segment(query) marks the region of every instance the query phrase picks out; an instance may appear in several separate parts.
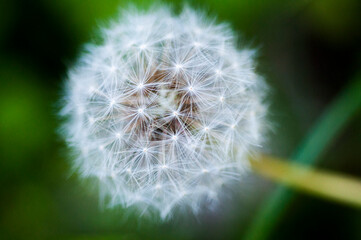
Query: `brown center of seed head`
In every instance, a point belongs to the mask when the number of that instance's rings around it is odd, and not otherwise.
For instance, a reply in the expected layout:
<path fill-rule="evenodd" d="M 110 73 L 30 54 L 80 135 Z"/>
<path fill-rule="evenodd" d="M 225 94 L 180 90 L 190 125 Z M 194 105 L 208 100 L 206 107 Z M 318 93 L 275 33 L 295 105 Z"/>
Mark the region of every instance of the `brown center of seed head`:
<path fill-rule="evenodd" d="M 198 125 L 195 116 L 198 109 L 196 104 L 192 97 L 192 92 L 189 92 L 186 87 L 186 82 L 181 74 L 174 74 L 169 72 L 169 71 L 157 69 L 147 80 L 144 91 L 138 91 L 131 96 L 128 106 L 133 109 L 137 109 L 140 105 L 145 103 L 145 111 L 149 112 L 138 119 L 130 129 L 134 130 L 142 136 L 147 138 L 151 142 L 164 140 L 166 136 L 178 134 L 183 135 L 183 136 L 188 134 Z"/>

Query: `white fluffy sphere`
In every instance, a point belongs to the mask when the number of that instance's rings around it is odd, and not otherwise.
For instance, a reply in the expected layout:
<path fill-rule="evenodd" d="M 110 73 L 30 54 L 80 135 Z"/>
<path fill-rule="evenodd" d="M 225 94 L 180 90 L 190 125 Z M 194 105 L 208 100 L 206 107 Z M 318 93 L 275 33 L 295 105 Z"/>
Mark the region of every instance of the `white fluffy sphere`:
<path fill-rule="evenodd" d="M 64 127 L 65 136 L 69 144 L 79 155 L 73 163 L 83 177 L 93 177 L 99 181 L 100 187 L 110 201 L 110 205 L 137 206 L 143 209 L 158 209 L 162 218 L 167 217 L 175 207 L 188 207 L 197 213 L 202 203 L 210 204 L 218 201 L 221 188 L 241 179 L 248 162 L 247 158 L 251 151 L 262 142 L 263 119 L 266 109 L 263 103 L 263 82 L 254 71 L 253 50 L 237 50 L 235 35 L 226 24 L 216 24 L 197 12 L 187 8 L 179 15 L 175 15 L 167 8 L 158 8 L 143 12 L 132 10 L 125 11 L 107 28 L 101 30 L 102 41 L 98 44 L 88 45 L 77 64 L 69 71 L 63 113 L 67 118 Z"/>

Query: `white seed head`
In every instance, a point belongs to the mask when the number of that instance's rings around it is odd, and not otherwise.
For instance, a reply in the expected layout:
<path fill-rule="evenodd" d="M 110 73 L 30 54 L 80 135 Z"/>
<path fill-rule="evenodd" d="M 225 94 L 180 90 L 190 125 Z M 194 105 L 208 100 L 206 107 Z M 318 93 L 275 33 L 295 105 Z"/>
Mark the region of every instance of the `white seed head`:
<path fill-rule="evenodd" d="M 221 186 L 240 180 L 247 165 L 247 155 L 263 142 L 263 120 L 267 107 L 263 104 L 264 92 L 263 81 L 254 71 L 253 51 L 245 49 L 238 51 L 234 34 L 226 24 L 216 24 L 197 12 L 187 8 L 179 15 L 173 15 L 169 9 L 160 7 L 146 12 L 126 11 L 108 27 L 102 30 L 102 43 L 89 45 L 75 66 L 69 71 L 65 96 L 66 101 L 62 113 L 67 119 L 64 125 L 64 131 L 68 143 L 79 154 L 74 164 L 82 177 L 91 177 L 98 180 L 111 205 L 136 206 L 143 208 L 159 210 L 161 218 L 168 217 L 173 210 L 182 207 L 188 207 L 196 213 L 207 198 L 217 201 Z"/>

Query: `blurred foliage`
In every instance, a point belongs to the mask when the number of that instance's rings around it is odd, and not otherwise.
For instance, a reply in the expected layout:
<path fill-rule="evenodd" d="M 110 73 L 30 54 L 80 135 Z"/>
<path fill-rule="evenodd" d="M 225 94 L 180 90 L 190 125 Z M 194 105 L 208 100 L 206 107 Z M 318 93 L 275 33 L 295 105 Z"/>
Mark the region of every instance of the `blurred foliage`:
<path fill-rule="evenodd" d="M 312 24 L 315 31 L 319 32 L 320 36 L 327 37 L 329 41 L 352 41 L 358 34 L 356 29 L 360 29 L 361 25 L 360 21 L 355 21 L 355 17 L 359 14 L 359 2 L 351 0 L 340 1 L 338 0 L 322 0 L 318 1 L 315 1 L 312 6 L 307 13 L 309 24 Z"/>
<path fill-rule="evenodd" d="M 265 196 L 275 188 L 272 183 L 252 175 L 246 182 L 246 189 L 222 212 L 204 214 L 198 217 L 178 217 L 164 224 L 153 218 L 141 217 L 129 210 L 103 208 L 97 194 L 97 187 L 90 182 L 84 183 L 71 173 L 68 154 L 63 142 L 56 133 L 60 123 L 56 115 L 66 70 L 75 60 L 83 44 L 95 38 L 98 24 L 105 24 L 117 14 L 119 7 L 127 6 L 130 1 L 100 0 L 5 0 L 0 2 L 0 200 L 0 239 L 212 239 L 241 239 Z M 271 87 L 270 94 L 271 109 L 270 118 L 275 130 L 269 135 L 270 140 L 264 151 L 283 157 L 289 157 L 306 132 L 349 79 L 361 66 L 359 59 L 361 51 L 361 2 L 357 0 L 301 0 L 297 1 L 275 0 L 196 0 L 188 1 L 190 5 L 218 16 L 219 21 L 228 21 L 242 37 L 240 44 L 259 48 L 259 69 Z M 342 239 L 361 239 L 361 214 L 350 208 L 299 194 L 296 200 L 292 202 L 270 239 L 306 239 L 319 238 Z M 322 167 L 347 173 L 356 176 L 361 176 L 360 160 L 361 150 L 361 115 L 359 111 L 349 125 L 324 156 Z M 139 0 L 131 3 L 143 6 L 151 5 L 153 1 Z M 183 1 L 167 1 L 179 11 Z"/>

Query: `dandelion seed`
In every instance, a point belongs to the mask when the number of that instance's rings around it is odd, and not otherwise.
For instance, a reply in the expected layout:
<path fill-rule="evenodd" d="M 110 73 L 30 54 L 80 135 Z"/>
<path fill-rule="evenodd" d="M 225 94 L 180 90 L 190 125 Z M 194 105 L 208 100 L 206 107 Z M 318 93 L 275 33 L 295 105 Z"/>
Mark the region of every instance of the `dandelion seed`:
<path fill-rule="evenodd" d="M 139 114 L 143 114 L 144 112 L 144 108 L 139 108 L 138 111 Z"/>
<path fill-rule="evenodd" d="M 183 68 L 183 65 L 179 64 L 176 64 L 175 67 L 177 71 L 178 71 Z"/>
<path fill-rule="evenodd" d="M 116 71 L 116 67 L 115 66 L 111 66 L 109 69 L 110 72 L 115 72 Z"/>
<path fill-rule="evenodd" d="M 91 93 L 95 91 L 97 89 L 93 86 L 90 86 L 88 90 L 89 93 Z"/>
<path fill-rule="evenodd" d="M 169 40 L 170 39 L 174 38 L 174 35 L 171 33 L 169 33 L 164 37 Z"/>
<path fill-rule="evenodd" d="M 65 137 L 70 146 L 78 153 L 74 163 L 82 177 L 91 177 L 98 180 L 110 206 L 121 205 L 125 207 L 133 205 L 139 207 L 141 214 L 150 211 L 157 211 L 162 218 L 168 217 L 178 209 L 188 208 L 197 213 L 202 205 L 207 205 L 206 199 L 221 199 L 225 192 L 220 193 L 222 186 L 233 186 L 232 182 L 239 181 L 247 168 L 248 154 L 263 143 L 264 118 L 266 111 L 264 104 L 264 85 L 262 80 L 254 71 L 253 51 L 245 49 L 239 50 L 235 47 L 236 37 L 226 24 L 215 24 L 191 9 L 185 8 L 180 15 L 174 15 L 168 8 L 160 7 L 146 12 L 126 11 L 101 32 L 103 41 L 97 45 L 93 44 L 84 52 L 76 65 L 69 71 L 63 112 L 66 118 L 63 129 Z"/>
<path fill-rule="evenodd" d="M 89 117 L 88 120 L 90 124 L 93 124 L 95 121 L 96 120 L 92 117 Z"/>
<path fill-rule="evenodd" d="M 146 44 L 142 44 L 138 47 L 142 50 L 144 50 L 148 47 L 147 46 Z"/>
<path fill-rule="evenodd" d="M 220 76 L 221 74 L 222 76 L 222 71 L 218 69 L 215 71 L 216 74 Z"/>
<path fill-rule="evenodd" d="M 144 85 L 143 83 L 139 83 L 137 86 L 138 89 L 143 89 Z"/>
<path fill-rule="evenodd" d="M 194 47 L 198 47 L 201 46 L 201 43 L 200 43 L 196 41 L 194 42 L 193 43 Z"/>

